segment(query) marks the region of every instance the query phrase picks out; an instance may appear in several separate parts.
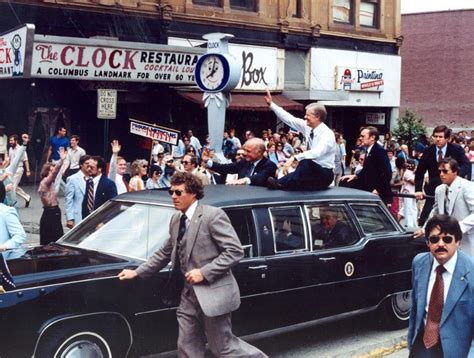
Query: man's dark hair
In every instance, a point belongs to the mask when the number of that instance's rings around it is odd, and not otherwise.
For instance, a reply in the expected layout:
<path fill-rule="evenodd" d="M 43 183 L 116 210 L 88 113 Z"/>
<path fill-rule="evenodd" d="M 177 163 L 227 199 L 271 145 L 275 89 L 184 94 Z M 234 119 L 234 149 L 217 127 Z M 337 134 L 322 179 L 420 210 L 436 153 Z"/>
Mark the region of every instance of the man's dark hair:
<path fill-rule="evenodd" d="M 189 157 L 191 164 L 195 167 L 199 166 L 198 165 L 198 161 L 196 156 L 192 154 L 185 154 L 185 156 Z"/>
<path fill-rule="evenodd" d="M 444 165 L 448 164 L 452 172 L 459 174 L 460 167 L 458 162 L 454 159 L 450 157 L 444 157 L 439 163 L 438 167 L 440 167 L 443 165 Z"/>
<path fill-rule="evenodd" d="M 90 155 L 84 155 L 80 157 L 79 162 L 79 166 L 81 166 L 87 161 L 92 158 L 91 157 Z"/>
<path fill-rule="evenodd" d="M 172 186 L 180 185 L 184 184 L 187 192 L 192 194 L 196 194 L 196 197 L 198 200 L 204 197 L 204 192 L 202 183 L 200 179 L 196 176 L 190 173 L 186 172 L 177 172 L 172 176 L 170 181 Z"/>
<path fill-rule="evenodd" d="M 363 130 L 368 130 L 369 132 L 369 137 L 370 137 L 374 136 L 377 142 L 379 134 L 379 132 L 377 128 L 372 126 L 366 126 L 368 127 L 364 127 Z"/>
<path fill-rule="evenodd" d="M 455 242 L 462 240 L 462 232 L 458 220 L 448 215 L 441 214 L 437 214 L 430 218 L 427 223 L 425 229 L 425 236 L 428 240 L 430 234 L 433 229 L 438 228 L 441 233 L 450 234 L 455 236 Z"/>
<path fill-rule="evenodd" d="M 9 139 L 12 139 L 12 137 L 15 141 L 16 142 L 18 143 L 19 139 L 19 136 L 16 134 L 12 134 L 14 135 L 10 135 Z"/>
<path fill-rule="evenodd" d="M 162 170 L 160 166 L 155 164 L 151 166 L 150 171 L 151 176 L 156 172 L 158 172 L 160 176 L 162 174 Z"/>
<path fill-rule="evenodd" d="M 1 180 L 0 182 L 0 203 L 3 203 L 5 199 L 6 194 L 6 190 L 3 182 Z"/>
<path fill-rule="evenodd" d="M 100 156 L 92 156 L 91 159 L 97 162 L 97 168 L 100 169 L 101 169 L 102 173 L 105 173 L 106 168 L 106 164 L 104 159 Z"/>
<path fill-rule="evenodd" d="M 394 156 L 395 152 L 394 149 L 390 148 L 386 150 L 387 154 L 390 153 L 392 153 Z"/>
<path fill-rule="evenodd" d="M 70 139 L 74 139 L 78 142 L 80 142 L 80 137 L 77 135 L 73 135 L 70 137 Z"/>
<path fill-rule="evenodd" d="M 56 130 L 56 134 L 60 134 L 58 133 L 63 129 L 67 131 L 66 127 L 64 126 L 58 126 Z"/>
<path fill-rule="evenodd" d="M 436 126 L 433 130 L 433 134 L 443 132 L 445 138 L 448 139 L 451 135 L 452 132 L 450 128 L 449 128 L 445 125 L 438 125 L 440 126 Z"/>

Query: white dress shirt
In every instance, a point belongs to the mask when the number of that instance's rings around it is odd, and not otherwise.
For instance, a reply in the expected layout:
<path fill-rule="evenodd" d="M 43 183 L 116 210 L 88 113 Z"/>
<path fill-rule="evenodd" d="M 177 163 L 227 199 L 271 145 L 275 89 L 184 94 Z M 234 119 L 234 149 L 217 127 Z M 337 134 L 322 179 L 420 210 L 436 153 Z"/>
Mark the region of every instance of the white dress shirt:
<path fill-rule="evenodd" d="M 186 218 L 186 230 L 187 230 L 191 221 L 195 211 L 198 205 L 198 200 L 197 200 L 186 210 L 185 214 Z"/>
<path fill-rule="evenodd" d="M 306 159 L 312 160 L 321 166 L 328 169 L 335 169 L 335 157 L 337 145 L 335 139 L 334 133 L 326 124 L 322 122 L 314 129 L 308 126 L 305 120 L 295 117 L 274 103 L 272 102 L 270 109 L 275 113 L 277 117 L 292 128 L 302 133 L 306 138 L 308 145 L 308 150 L 295 156 L 295 158 L 299 161 Z M 313 130 L 313 139 L 309 136 Z"/>
<path fill-rule="evenodd" d="M 454 255 L 443 265 L 445 269 L 442 275 L 444 287 L 444 302 L 446 302 L 447 295 L 449 291 L 449 289 L 453 276 L 456 265 L 458 255 L 456 250 Z M 434 259 L 430 275 L 428 286 L 427 297 L 425 309 L 425 315 L 424 320 L 426 325 L 427 314 L 432 290 L 435 282 L 436 276 L 436 268 L 440 265 L 436 259 Z"/>

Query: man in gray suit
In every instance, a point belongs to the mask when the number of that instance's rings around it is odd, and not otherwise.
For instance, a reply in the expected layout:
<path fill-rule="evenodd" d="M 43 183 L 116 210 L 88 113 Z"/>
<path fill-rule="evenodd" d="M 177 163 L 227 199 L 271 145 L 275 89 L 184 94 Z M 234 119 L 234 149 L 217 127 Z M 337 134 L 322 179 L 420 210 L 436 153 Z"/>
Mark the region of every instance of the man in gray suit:
<path fill-rule="evenodd" d="M 79 159 L 80 170 L 76 173 L 68 177 L 67 180 L 65 191 L 66 219 L 67 220 L 66 224 L 68 228 L 72 228 L 82 221 L 82 204 L 85 193 L 86 182 L 86 178 L 90 177 L 87 171 L 88 161 L 92 156 L 84 155 Z"/>
<path fill-rule="evenodd" d="M 459 176 L 460 170 L 459 164 L 455 159 L 449 158 L 444 158 L 439 163 L 439 173 L 442 184 L 436 187 L 435 192 L 435 202 L 429 217 L 432 217 L 437 214 L 446 214 L 451 216 L 458 220 L 463 234 L 463 239 L 460 246 L 461 250 L 469 256 L 474 257 L 474 183 Z M 414 236 L 421 236 L 423 232 L 419 231 Z"/>
<path fill-rule="evenodd" d="M 202 182 L 191 173 L 178 172 L 171 179 L 171 187 L 169 191 L 175 208 L 182 213 L 173 215 L 170 224 L 170 237 L 161 249 L 135 270 L 124 269 L 118 276 L 121 280 L 132 279 L 138 276 L 146 277 L 162 269 L 171 259 L 173 271 L 179 273 L 184 283 L 180 304 L 177 310 L 177 317 L 179 326 L 178 349 L 178 357 L 204 357 L 206 338 L 213 356 L 267 357 L 264 353 L 233 335 L 231 328 L 231 312 L 240 307 L 240 292 L 236 281 L 231 271 L 231 267 L 237 264 L 243 256 L 242 246 L 227 216 L 221 209 L 199 204 L 198 200 L 204 196 Z"/>

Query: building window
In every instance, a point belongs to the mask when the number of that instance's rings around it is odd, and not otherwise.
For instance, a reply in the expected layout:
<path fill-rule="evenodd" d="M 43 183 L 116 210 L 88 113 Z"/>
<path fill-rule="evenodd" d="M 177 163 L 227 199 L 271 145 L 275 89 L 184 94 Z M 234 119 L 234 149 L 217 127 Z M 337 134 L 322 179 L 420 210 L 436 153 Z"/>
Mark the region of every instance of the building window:
<path fill-rule="evenodd" d="M 221 0 L 193 0 L 194 5 L 195 4 L 202 5 L 214 6 L 219 7 L 221 6 Z"/>
<path fill-rule="evenodd" d="M 361 0 L 359 18 L 359 22 L 361 26 L 374 27 L 378 27 L 378 12 L 379 0 Z"/>
<path fill-rule="evenodd" d="M 290 0 L 289 3 L 289 12 L 293 18 L 301 18 L 303 17 L 302 4 L 302 0 Z"/>
<path fill-rule="evenodd" d="M 333 21 L 341 23 L 352 24 L 353 22 L 353 15 L 352 13 L 354 8 L 352 0 L 333 0 L 332 11 Z"/>
<path fill-rule="evenodd" d="M 249 11 L 256 11 L 256 4 L 257 0 L 230 0 L 230 7 L 233 9 Z"/>

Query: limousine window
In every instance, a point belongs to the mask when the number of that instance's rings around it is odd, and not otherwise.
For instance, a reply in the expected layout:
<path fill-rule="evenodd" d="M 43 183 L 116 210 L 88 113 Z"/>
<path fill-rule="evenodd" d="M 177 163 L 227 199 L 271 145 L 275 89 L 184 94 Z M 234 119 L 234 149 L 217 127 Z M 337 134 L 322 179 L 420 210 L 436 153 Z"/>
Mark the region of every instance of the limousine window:
<path fill-rule="evenodd" d="M 172 215 L 176 212 L 173 208 L 132 203 L 118 202 L 110 202 L 99 211 L 87 218 L 87 225 L 79 225 L 76 229 L 72 230 L 59 240 L 58 243 L 93 250 L 98 250 L 107 253 L 142 259 L 146 259 L 159 249 L 169 237 L 169 223 Z"/>
<path fill-rule="evenodd" d="M 275 248 L 276 253 L 280 252 L 306 249 L 304 231 L 304 227 L 300 207 L 285 207 L 283 208 L 271 208 L 270 211 L 272 222 L 274 238 Z"/>
<path fill-rule="evenodd" d="M 353 204 L 351 206 L 360 223 L 365 234 L 371 234 L 388 233 L 393 232 L 397 230 L 392 222 L 385 212 L 377 205 L 371 205 Z"/>
<path fill-rule="evenodd" d="M 229 218 L 237 234 L 244 249 L 244 257 L 248 258 L 251 257 L 257 256 L 257 250 L 255 232 L 253 219 L 251 209 L 226 209 L 225 211 Z"/>
<path fill-rule="evenodd" d="M 339 247 L 351 245 L 357 241 L 358 237 L 343 205 L 335 205 L 333 206 L 308 206 L 307 209 L 310 224 L 314 250 Z"/>

